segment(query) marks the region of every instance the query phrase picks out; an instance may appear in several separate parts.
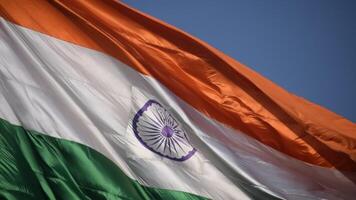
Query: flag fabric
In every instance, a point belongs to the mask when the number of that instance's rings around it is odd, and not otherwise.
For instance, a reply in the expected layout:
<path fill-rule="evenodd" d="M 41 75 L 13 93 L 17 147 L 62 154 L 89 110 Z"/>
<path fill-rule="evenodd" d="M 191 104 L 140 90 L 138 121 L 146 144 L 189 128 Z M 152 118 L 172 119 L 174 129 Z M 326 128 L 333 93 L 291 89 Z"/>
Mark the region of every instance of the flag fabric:
<path fill-rule="evenodd" d="M 352 199 L 356 194 L 356 125 L 344 118 L 306 100 L 289 93 L 262 76 L 201 41 L 173 27 L 114 0 L 0 0 L 0 199 L 192 199 Z"/>

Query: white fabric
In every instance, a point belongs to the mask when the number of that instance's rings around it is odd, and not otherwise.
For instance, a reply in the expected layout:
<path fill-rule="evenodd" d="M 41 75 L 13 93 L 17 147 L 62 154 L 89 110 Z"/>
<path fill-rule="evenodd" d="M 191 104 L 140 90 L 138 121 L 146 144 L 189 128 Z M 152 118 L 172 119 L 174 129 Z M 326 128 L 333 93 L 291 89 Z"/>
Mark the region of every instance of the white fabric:
<path fill-rule="evenodd" d="M 154 79 L 139 73 L 115 59 L 102 53 L 75 45 L 10 23 L 1 18 L 0 29 L 0 117 L 11 122 L 48 135 L 77 142 L 89 146 L 103 154 L 114 162 L 130 177 L 148 186 L 188 192 L 218 200 L 235 199 L 249 199 L 245 190 L 256 190 L 263 191 L 273 196 L 289 199 L 348 199 L 356 195 L 355 184 L 338 171 L 310 165 L 274 150 L 245 135 L 203 115 L 174 95 Z M 132 128 L 132 120 L 136 112 L 149 99 L 156 100 L 166 107 L 185 128 L 192 144 L 198 151 L 189 159 L 183 162 L 175 161 L 162 157 L 145 148 L 134 135 Z M 348 176 L 356 176 L 349 172 Z M 231 141 L 226 144 L 221 141 Z"/>

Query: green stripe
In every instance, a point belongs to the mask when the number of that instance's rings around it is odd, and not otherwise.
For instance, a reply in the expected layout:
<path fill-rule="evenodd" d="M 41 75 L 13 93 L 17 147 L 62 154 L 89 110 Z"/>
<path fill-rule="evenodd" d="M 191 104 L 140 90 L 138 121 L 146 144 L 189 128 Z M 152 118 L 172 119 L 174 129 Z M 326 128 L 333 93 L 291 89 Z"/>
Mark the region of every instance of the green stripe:
<path fill-rule="evenodd" d="M 148 187 L 141 185 L 124 174 L 122 170 L 106 157 L 94 150 L 86 146 L 73 142 L 44 135 L 34 131 L 27 130 L 20 126 L 13 125 L 4 120 L 0 119 L 0 199 L 24 199 L 28 200 L 33 199 L 37 200 L 42 199 L 63 199 L 67 200 L 84 199 L 96 199 L 94 200 L 107 199 L 137 200 L 144 199 L 166 199 L 170 200 L 179 199 L 189 200 L 202 199 L 206 198 L 183 192 Z"/>

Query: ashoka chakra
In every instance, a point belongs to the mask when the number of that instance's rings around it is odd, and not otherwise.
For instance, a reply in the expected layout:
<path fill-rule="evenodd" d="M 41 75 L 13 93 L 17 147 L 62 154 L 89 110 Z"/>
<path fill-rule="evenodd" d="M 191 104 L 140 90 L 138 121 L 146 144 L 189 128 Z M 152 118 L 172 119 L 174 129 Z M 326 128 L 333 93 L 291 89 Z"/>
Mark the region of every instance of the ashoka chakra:
<path fill-rule="evenodd" d="M 178 122 L 161 104 L 154 100 L 148 100 L 140 110 L 135 114 L 133 121 L 133 130 L 135 135 L 142 145 L 153 152 L 161 156 L 174 160 L 179 161 L 183 161 L 188 159 L 193 156 L 196 151 L 196 149 L 192 147 L 187 137 L 186 133 Z"/>

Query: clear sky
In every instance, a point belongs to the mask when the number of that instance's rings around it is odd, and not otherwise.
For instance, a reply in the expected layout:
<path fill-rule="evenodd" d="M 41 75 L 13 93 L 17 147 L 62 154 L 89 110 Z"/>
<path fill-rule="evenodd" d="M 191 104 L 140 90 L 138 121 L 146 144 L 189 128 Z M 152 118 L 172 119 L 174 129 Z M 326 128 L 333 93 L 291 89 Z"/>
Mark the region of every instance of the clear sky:
<path fill-rule="evenodd" d="M 263 75 L 289 91 L 325 107 L 347 118 L 356 123 L 356 0 L 273 0 L 269 1 L 259 0 L 211 0 L 151 1 L 123 0 L 129 5 L 179 28 L 203 40 Z"/>

